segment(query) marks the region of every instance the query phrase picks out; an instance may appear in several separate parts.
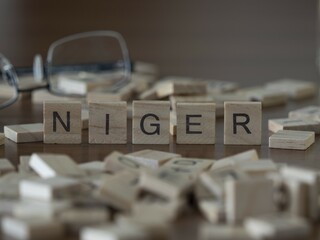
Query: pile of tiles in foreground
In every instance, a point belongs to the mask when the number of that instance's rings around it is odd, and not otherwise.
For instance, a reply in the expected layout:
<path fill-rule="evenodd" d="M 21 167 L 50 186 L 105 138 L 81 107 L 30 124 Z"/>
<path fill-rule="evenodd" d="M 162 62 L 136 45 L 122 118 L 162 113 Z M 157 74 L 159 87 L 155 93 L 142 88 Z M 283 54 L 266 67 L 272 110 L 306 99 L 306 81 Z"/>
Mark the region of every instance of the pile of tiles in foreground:
<path fill-rule="evenodd" d="M 4 235 L 20 239 L 54 239 L 77 234 L 84 240 L 115 239 L 174 239 L 176 223 L 189 218 L 194 222 L 194 229 L 184 229 L 185 233 L 190 233 L 190 239 L 303 239 L 311 237 L 319 215 L 319 172 L 313 170 L 294 167 L 276 163 L 269 159 L 259 159 L 256 150 L 251 150 L 219 160 L 184 158 L 177 154 L 150 150 L 144 150 L 124 155 L 118 152 L 111 153 L 104 160 L 78 164 L 69 157 L 61 154 L 34 154 L 20 158 L 20 164 L 17 172 L 7 159 L 0 159 L 1 176 L 0 181 L 0 210 L 2 215 L 1 226 Z"/>

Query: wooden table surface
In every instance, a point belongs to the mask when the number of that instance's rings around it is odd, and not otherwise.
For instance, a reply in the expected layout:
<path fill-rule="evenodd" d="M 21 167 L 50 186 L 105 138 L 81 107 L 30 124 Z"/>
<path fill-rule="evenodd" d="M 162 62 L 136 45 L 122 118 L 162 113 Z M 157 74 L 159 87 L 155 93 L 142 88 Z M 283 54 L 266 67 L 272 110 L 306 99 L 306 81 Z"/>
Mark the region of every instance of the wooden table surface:
<path fill-rule="evenodd" d="M 6 157 L 16 164 L 18 163 L 19 156 L 24 155 L 29 155 L 35 152 L 58 153 L 63 153 L 69 155 L 78 162 L 83 162 L 95 160 L 101 160 L 112 151 L 116 150 L 125 153 L 148 148 L 158 150 L 174 152 L 178 153 L 186 157 L 209 158 L 217 159 L 251 149 L 253 148 L 257 150 L 261 158 L 270 158 L 277 162 L 287 163 L 289 164 L 308 167 L 315 169 L 320 169 L 320 145 L 319 136 L 316 136 L 316 142 L 307 151 L 269 149 L 268 144 L 268 138 L 271 133 L 268 130 L 268 119 L 288 117 L 288 111 L 310 105 L 319 105 L 319 97 L 313 98 L 301 101 L 289 101 L 287 105 L 263 109 L 262 136 L 262 142 L 261 146 L 228 146 L 223 144 L 223 117 L 217 120 L 216 131 L 216 145 L 179 145 L 175 143 L 175 139 L 171 138 L 169 145 L 131 145 L 131 120 L 128 120 L 128 143 L 124 145 L 100 145 L 88 144 L 88 132 L 84 129 L 82 144 L 71 145 L 60 145 L 37 143 L 25 143 L 17 144 L 7 139 L 5 141 L 5 145 L 0 147 L 0 157 Z M 0 111 L 0 130 L 2 131 L 5 125 L 24 123 L 42 122 L 42 104 L 33 104 L 27 99 L 23 99 L 6 109 Z M 175 225 L 175 229 L 172 233 L 172 239 L 196 239 L 196 227 L 202 218 L 197 214 L 191 213 L 189 216 L 185 217 Z"/>

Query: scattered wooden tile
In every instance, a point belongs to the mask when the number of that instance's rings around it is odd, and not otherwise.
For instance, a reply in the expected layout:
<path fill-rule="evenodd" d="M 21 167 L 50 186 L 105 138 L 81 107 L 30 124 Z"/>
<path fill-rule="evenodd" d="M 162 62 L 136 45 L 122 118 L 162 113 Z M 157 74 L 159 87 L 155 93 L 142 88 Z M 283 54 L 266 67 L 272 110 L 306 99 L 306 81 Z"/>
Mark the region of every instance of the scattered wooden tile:
<path fill-rule="evenodd" d="M 110 102 L 108 103 L 89 103 L 89 143 L 100 144 L 125 144 L 127 141 L 127 106 L 126 102 Z"/>
<path fill-rule="evenodd" d="M 210 199 L 203 199 L 205 200 L 200 200 L 198 203 L 198 207 L 199 209 L 207 220 L 212 223 L 217 224 L 221 223 L 225 221 L 225 210 L 224 203 L 221 201 L 214 200 Z"/>
<path fill-rule="evenodd" d="M 269 148 L 290 149 L 301 150 L 305 150 L 309 148 L 315 141 L 315 133 L 313 132 L 304 131 L 284 130 L 280 130 L 275 133 L 269 137 Z"/>
<path fill-rule="evenodd" d="M 190 158 L 181 158 L 177 157 L 179 158 L 174 158 L 166 162 L 163 166 L 165 167 L 175 169 L 173 170 L 189 173 L 187 172 L 199 174 L 204 171 L 210 168 L 216 161 L 211 159 Z"/>
<path fill-rule="evenodd" d="M 113 151 L 112 153 L 105 157 L 104 162 L 104 169 L 109 172 L 114 173 L 125 170 L 134 171 L 138 171 L 142 169 L 146 168 L 146 166 L 133 159 L 129 158 L 125 156 L 121 153 L 116 151 Z"/>
<path fill-rule="evenodd" d="M 287 103 L 288 99 L 288 96 L 281 91 L 282 90 L 268 89 L 264 87 L 252 87 L 252 88 L 241 90 L 239 91 L 243 91 L 246 96 L 248 96 L 251 101 L 257 101 L 261 102 L 263 107 L 269 107 L 282 105 Z"/>
<path fill-rule="evenodd" d="M 79 164 L 78 166 L 88 174 L 88 175 L 101 174 L 105 172 L 106 172 L 105 167 L 105 163 L 101 161 L 90 161 L 92 162 L 87 162 Z"/>
<path fill-rule="evenodd" d="M 33 91 L 32 94 L 32 103 L 43 104 L 44 101 L 67 101 L 65 102 L 72 101 L 77 101 L 79 98 L 78 99 L 76 98 L 60 96 L 55 95 L 47 90 L 46 88 L 45 90 L 41 90 Z"/>
<path fill-rule="evenodd" d="M 143 100 L 157 100 L 158 98 L 157 91 L 158 90 L 154 87 L 151 88 L 146 90 L 141 93 L 138 97 L 138 99 Z"/>
<path fill-rule="evenodd" d="M 59 214 L 58 216 L 58 220 L 64 224 L 71 227 L 80 228 L 85 226 L 96 225 L 109 221 L 110 217 L 110 213 L 107 208 L 103 207 L 90 207 L 86 208 L 71 208 L 67 209 Z"/>
<path fill-rule="evenodd" d="M 149 193 L 154 194 L 160 197 L 171 200 L 172 199 L 176 199 L 180 197 L 184 194 L 188 192 L 192 187 L 195 179 L 190 179 L 189 172 L 188 174 L 175 171 L 174 169 L 165 167 L 159 169 L 154 171 L 142 171 L 139 183 L 139 187 L 140 191 L 143 191 Z"/>
<path fill-rule="evenodd" d="M 111 177 L 105 178 L 99 189 L 98 196 L 99 198 L 115 208 L 125 211 L 130 211 L 133 203 L 137 195 L 138 190 L 138 186 L 139 174 L 135 172 L 131 171 L 122 171 Z"/>
<path fill-rule="evenodd" d="M 248 179 L 248 175 L 242 171 L 238 169 L 230 168 L 224 168 L 224 169 L 213 171 L 208 171 L 204 172 L 201 174 L 199 179 L 203 185 L 207 188 L 207 190 L 211 192 L 211 194 L 219 199 L 223 199 L 225 192 L 225 182 L 229 180 L 243 180 Z"/>
<path fill-rule="evenodd" d="M 239 87 L 237 83 L 223 80 L 210 80 L 212 79 L 206 80 L 205 78 L 204 82 L 206 82 L 207 86 L 207 92 L 212 94 L 221 93 L 232 92 L 238 89 L 238 87 Z"/>
<path fill-rule="evenodd" d="M 294 110 L 289 112 L 289 118 L 298 119 L 303 119 L 316 121 L 320 121 L 320 107 L 318 106 L 308 106 L 300 109 Z"/>
<path fill-rule="evenodd" d="M 82 129 L 82 130 L 87 129 L 88 129 L 89 123 L 89 113 L 88 109 L 82 109 L 81 112 Z"/>
<path fill-rule="evenodd" d="M 83 188 L 79 181 L 70 178 L 60 177 L 55 177 L 43 179 L 39 178 L 27 179 L 21 181 L 19 187 L 20 197 L 28 199 L 32 199 L 44 201 L 50 201 L 56 199 L 70 198 L 77 194 L 81 192 Z"/>
<path fill-rule="evenodd" d="M 45 101 L 43 107 L 44 129 L 44 143 L 72 144 L 82 143 L 81 142 L 82 125 L 81 118 L 81 102 L 72 101 Z"/>
<path fill-rule="evenodd" d="M 285 179 L 285 185 L 286 187 L 289 200 L 287 204 L 287 211 L 294 216 L 301 217 L 307 217 L 309 213 L 308 204 L 308 193 L 309 189 L 307 184 L 297 180 L 291 179 Z"/>
<path fill-rule="evenodd" d="M 5 137 L 17 143 L 32 142 L 36 142 L 43 141 L 43 124 L 41 123 L 33 123 L 31 124 L 10 125 L 4 127 L 4 129 Z"/>
<path fill-rule="evenodd" d="M 320 187 L 320 178 L 319 173 L 315 170 L 301 168 L 290 166 L 288 166 L 281 169 L 280 172 L 285 178 L 292 179 L 296 181 L 299 181 L 307 185 L 308 190 L 307 188 L 308 211 L 307 216 L 313 219 L 318 219 L 320 215 L 319 209 L 318 208 L 319 204 L 318 195 Z"/>
<path fill-rule="evenodd" d="M 14 172 L 15 171 L 15 167 L 14 166 L 8 159 L 4 158 L 0 158 L 0 174 L 1 176 L 11 172 Z"/>
<path fill-rule="evenodd" d="M 101 102 L 101 103 L 110 102 L 117 102 L 121 101 L 121 96 L 118 94 L 103 92 L 89 92 L 87 95 L 87 102 L 88 104 L 92 103 L 96 103 Z"/>
<path fill-rule="evenodd" d="M 305 219 L 283 214 L 277 214 L 273 215 L 269 215 L 258 217 L 249 218 L 245 222 L 245 227 L 246 229 L 254 239 L 309 239 L 311 232 L 310 227 L 308 223 Z"/>
<path fill-rule="evenodd" d="M 15 204 L 12 211 L 12 215 L 17 218 L 23 219 L 32 218 L 40 218 L 48 220 L 53 220 L 56 216 L 59 213 L 65 211 L 70 208 L 71 208 L 72 204 L 72 202 L 68 200 L 55 200 L 48 202 L 43 201 L 25 200 L 25 199 Z"/>
<path fill-rule="evenodd" d="M 211 168 L 210 170 L 214 171 L 219 170 L 225 168 L 235 167 L 239 164 L 249 161 L 254 161 L 259 159 L 257 152 L 255 149 L 253 149 L 241 153 L 226 157 L 215 162 L 215 163 Z"/>
<path fill-rule="evenodd" d="M 280 119 L 269 119 L 268 122 L 268 127 L 269 131 L 274 132 L 276 132 L 280 130 L 288 130 L 307 131 L 311 131 L 316 133 L 314 134 L 320 134 L 320 122 L 315 121 L 311 120 L 301 119 L 284 118 Z"/>
<path fill-rule="evenodd" d="M 247 161 L 237 165 L 238 168 L 250 176 L 255 177 L 261 177 L 265 176 L 269 173 L 278 171 L 278 167 L 277 164 L 270 159 L 259 159 L 261 160 L 253 161 Z"/>
<path fill-rule="evenodd" d="M 62 238 L 64 230 L 62 224 L 56 221 L 52 220 L 47 220 L 40 218 L 35 218 L 21 219 L 7 216 L 2 219 L 1 224 L 2 232 L 6 235 L 12 237 L 16 239 L 55 239 Z"/>
<path fill-rule="evenodd" d="M 249 234 L 243 226 L 225 225 L 214 225 L 206 223 L 200 225 L 199 234 L 199 239 L 206 240 L 213 240 L 217 239 L 222 240 L 235 240 L 233 239 L 242 240 L 253 240 L 254 238 L 249 235 Z"/>
<path fill-rule="evenodd" d="M 19 160 L 18 171 L 22 173 L 31 173 L 32 171 L 32 170 L 29 165 L 29 164 L 31 157 L 30 155 L 21 155 L 19 158 Z"/>
<path fill-rule="evenodd" d="M 81 239 L 88 240 L 106 239 L 115 240 L 139 239 L 143 240 L 152 239 L 152 236 L 149 231 L 138 225 L 134 224 L 124 226 L 112 224 L 106 224 L 108 225 L 103 225 L 83 228 L 80 233 Z"/>
<path fill-rule="evenodd" d="M 34 177 L 34 175 L 23 173 L 12 172 L 5 175 L 0 178 L 0 196 L 3 198 L 11 199 L 15 199 L 19 197 L 19 185 L 22 180 L 27 179 Z"/>
<path fill-rule="evenodd" d="M 135 93 L 138 94 L 139 94 L 149 89 L 151 84 L 155 81 L 157 77 L 153 75 L 142 73 L 131 73 L 131 80 L 134 84 L 135 85 L 134 90 Z"/>
<path fill-rule="evenodd" d="M 290 79 L 282 79 L 266 84 L 267 89 L 279 91 L 279 90 L 284 91 L 282 92 L 286 94 L 291 98 L 297 100 L 303 99 L 314 96 L 316 93 L 316 88 L 317 90 L 316 84 L 315 84 L 311 82 L 298 80 Z"/>
<path fill-rule="evenodd" d="M 206 94 L 207 90 L 207 86 L 206 83 L 198 81 L 194 81 L 187 79 L 169 78 L 169 77 L 164 80 L 158 83 L 156 87 L 157 89 L 157 94 L 158 98 L 163 98 L 167 97 L 171 95 L 195 95 Z"/>
<path fill-rule="evenodd" d="M 5 141 L 5 137 L 4 133 L 0 133 L 0 146 L 3 145 L 4 145 Z"/>
<path fill-rule="evenodd" d="M 134 73 L 141 73 L 151 75 L 158 75 L 159 73 L 159 68 L 156 64 L 145 62 L 139 61 L 135 61 L 133 67 L 133 68 Z"/>
<path fill-rule="evenodd" d="M 147 167 L 152 168 L 154 169 L 159 167 L 165 163 L 167 161 L 173 158 L 181 157 L 181 155 L 174 153 L 160 151 L 154 150 L 147 149 L 143 150 L 124 155 L 125 158 L 134 160 L 135 161 Z"/>
<path fill-rule="evenodd" d="M 47 178 L 57 176 L 59 175 L 62 176 L 81 177 L 86 175 L 84 170 L 81 169 L 69 156 L 62 154 L 53 154 L 37 153 L 33 153 L 31 157 L 29 164 L 32 169 L 40 176 L 43 178 Z"/>
<path fill-rule="evenodd" d="M 169 131 L 170 119 L 169 121 L 170 113 L 170 103 L 167 101 L 133 101 L 132 138 L 132 144 L 169 144 Z"/>
<path fill-rule="evenodd" d="M 224 127 L 224 144 L 229 145 L 261 145 L 261 125 L 262 119 L 261 102 L 225 102 Z"/>
<path fill-rule="evenodd" d="M 225 182 L 225 195 L 226 217 L 228 223 L 236 223 L 241 221 L 248 217 L 254 216 L 258 216 L 262 214 L 267 214 L 271 213 L 275 211 L 275 207 L 273 201 L 273 184 L 272 180 L 261 178 L 256 178 L 250 179 L 235 180 L 237 181 L 231 180 Z"/>
<path fill-rule="evenodd" d="M 215 103 L 177 103 L 177 133 L 176 142 L 179 144 L 215 144 Z"/>
<path fill-rule="evenodd" d="M 209 95 L 194 95 L 189 96 L 170 96 L 171 109 L 174 111 L 176 111 L 176 107 L 177 103 L 213 103 L 213 97 Z"/>
<path fill-rule="evenodd" d="M 170 111 L 170 130 L 169 130 L 171 135 L 174 136 L 176 135 L 177 131 L 177 113 L 174 111 Z"/>

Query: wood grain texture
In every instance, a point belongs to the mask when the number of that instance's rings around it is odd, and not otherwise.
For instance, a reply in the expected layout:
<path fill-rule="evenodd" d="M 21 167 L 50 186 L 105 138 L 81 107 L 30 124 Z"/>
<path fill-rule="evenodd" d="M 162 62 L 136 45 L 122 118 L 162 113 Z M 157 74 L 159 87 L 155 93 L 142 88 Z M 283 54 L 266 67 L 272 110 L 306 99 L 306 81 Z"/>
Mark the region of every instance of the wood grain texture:
<path fill-rule="evenodd" d="M 81 103 L 73 101 L 45 101 L 43 105 L 43 112 L 44 134 L 44 143 L 69 144 L 77 144 L 81 143 L 82 130 L 81 113 Z M 61 122 L 56 118 L 54 116 L 55 113 L 58 114 L 67 128 L 63 127 Z M 56 122 L 56 128 L 54 128 L 54 122 Z M 68 124 L 68 113 L 69 115 L 69 122 Z"/>
<path fill-rule="evenodd" d="M 262 117 L 262 111 L 260 102 L 225 102 L 224 127 L 224 144 L 229 145 L 261 145 Z"/>
<path fill-rule="evenodd" d="M 215 124 L 216 120 L 215 111 L 215 103 L 177 103 L 177 131 L 176 142 L 179 144 L 215 144 Z"/>
<path fill-rule="evenodd" d="M 170 109 L 170 105 L 169 101 L 133 101 L 133 109 L 132 144 L 169 144 Z"/>
<path fill-rule="evenodd" d="M 268 127 L 269 131 L 274 132 L 276 132 L 280 130 L 288 130 L 307 131 L 311 131 L 316 133 L 314 134 L 320 134 L 320 122 L 312 120 L 302 119 L 284 118 L 280 118 L 282 119 L 269 119 L 268 122 Z"/>
<path fill-rule="evenodd" d="M 123 144 L 127 143 L 127 102 L 111 102 L 109 103 L 89 103 L 89 143 L 94 144 Z"/>
<path fill-rule="evenodd" d="M 305 150 L 309 148 L 315 141 L 315 134 L 314 132 L 302 131 L 284 130 L 280 130 L 275 133 L 269 137 L 269 147 L 271 148 L 288 149 Z"/>

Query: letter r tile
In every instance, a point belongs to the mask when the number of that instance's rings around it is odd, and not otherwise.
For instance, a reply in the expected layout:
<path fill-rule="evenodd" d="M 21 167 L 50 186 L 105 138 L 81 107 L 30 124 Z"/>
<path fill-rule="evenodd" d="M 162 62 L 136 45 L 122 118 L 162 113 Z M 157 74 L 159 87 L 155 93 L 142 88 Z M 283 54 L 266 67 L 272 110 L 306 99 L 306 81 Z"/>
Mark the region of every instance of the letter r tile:
<path fill-rule="evenodd" d="M 70 144 L 74 144 L 81 143 L 82 124 L 81 115 L 81 103 L 76 101 L 45 101 L 43 107 L 44 138 L 44 143 Z"/>
<path fill-rule="evenodd" d="M 170 101 L 133 101 L 133 106 L 132 129 L 132 144 L 169 144 L 169 138 L 170 116 Z"/>
<path fill-rule="evenodd" d="M 215 144 L 215 103 L 177 103 L 176 107 L 177 111 L 177 144 Z"/>
<path fill-rule="evenodd" d="M 261 145 L 261 127 L 262 115 L 261 102 L 224 102 L 224 144 L 229 145 Z"/>

